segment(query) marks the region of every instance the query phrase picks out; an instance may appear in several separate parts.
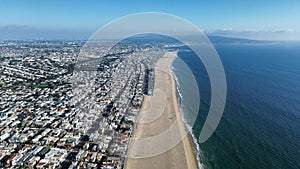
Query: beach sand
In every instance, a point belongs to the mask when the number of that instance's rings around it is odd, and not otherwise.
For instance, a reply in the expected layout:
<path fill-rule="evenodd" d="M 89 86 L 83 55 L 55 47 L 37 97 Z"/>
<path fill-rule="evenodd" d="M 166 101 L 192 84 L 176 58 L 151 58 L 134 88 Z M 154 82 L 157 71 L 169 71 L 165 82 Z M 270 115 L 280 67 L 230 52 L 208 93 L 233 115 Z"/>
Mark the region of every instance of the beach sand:
<path fill-rule="evenodd" d="M 164 169 L 198 169 L 198 163 L 196 157 L 196 150 L 195 145 L 191 136 L 188 132 L 179 112 L 177 95 L 176 92 L 176 84 L 173 76 L 171 72 L 171 65 L 177 54 L 176 52 L 166 52 L 164 56 L 155 64 L 155 79 L 154 92 L 153 96 L 145 96 L 141 111 L 138 116 L 138 122 L 132 139 L 129 146 L 128 157 L 125 164 L 126 169 L 151 169 L 155 168 Z"/>

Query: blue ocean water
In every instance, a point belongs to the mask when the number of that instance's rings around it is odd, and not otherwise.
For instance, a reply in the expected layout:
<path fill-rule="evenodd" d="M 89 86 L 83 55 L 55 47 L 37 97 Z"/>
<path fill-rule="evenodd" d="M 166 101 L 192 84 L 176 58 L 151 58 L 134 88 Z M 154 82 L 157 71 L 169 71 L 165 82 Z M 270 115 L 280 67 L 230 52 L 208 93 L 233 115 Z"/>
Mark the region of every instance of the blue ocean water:
<path fill-rule="evenodd" d="M 200 145 L 201 160 L 205 167 L 214 169 L 257 168 L 300 168 L 300 43 L 253 43 L 251 44 L 219 44 L 215 45 L 217 51 L 223 64 L 225 70 L 227 83 L 227 100 L 224 113 L 220 123 L 217 129 L 209 140 Z M 186 79 L 178 61 L 179 59 L 185 62 L 189 67 L 196 78 L 201 98 L 200 103 L 200 108 L 197 120 L 193 127 L 193 131 L 196 137 L 198 137 L 202 128 L 208 112 L 210 103 L 210 87 L 209 78 L 205 69 L 198 57 L 192 52 L 184 48 L 179 51 L 177 60 L 173 63 L 174 71 L 180 87 L 181 93 L 191 93 L 184 90 L 193 90 L 183 83 Z M 186 105 L 194 98 L 185 96 L 181 103 Z"/>

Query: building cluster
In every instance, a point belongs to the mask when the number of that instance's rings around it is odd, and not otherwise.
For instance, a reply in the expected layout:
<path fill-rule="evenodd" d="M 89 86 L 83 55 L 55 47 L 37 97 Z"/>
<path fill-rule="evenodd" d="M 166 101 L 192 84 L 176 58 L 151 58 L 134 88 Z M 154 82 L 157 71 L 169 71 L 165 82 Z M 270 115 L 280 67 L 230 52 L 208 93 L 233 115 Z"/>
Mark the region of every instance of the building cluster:
<path fill-rule="evenodd" d="M 0 168 L 100 168 L 104 169 L 115 168 L 123 168 L 131 137 L 135 127 L 135 120 L 143 101 L 143 94 L 152 94 L 154 85 L 154 72 L 151 67 L 162 56 L 164 51 L 161 47 L 134 43 L 117 45 L 109 51 L 103 54 L 105 48 L 101 45 L 94 45 L 92 49 L 82 48 L 83 42 L 79 41 L 70 42 L 56 41 L 49 42 L 37 41 L 12 42 L 0 42 L 0 98 Z"/>

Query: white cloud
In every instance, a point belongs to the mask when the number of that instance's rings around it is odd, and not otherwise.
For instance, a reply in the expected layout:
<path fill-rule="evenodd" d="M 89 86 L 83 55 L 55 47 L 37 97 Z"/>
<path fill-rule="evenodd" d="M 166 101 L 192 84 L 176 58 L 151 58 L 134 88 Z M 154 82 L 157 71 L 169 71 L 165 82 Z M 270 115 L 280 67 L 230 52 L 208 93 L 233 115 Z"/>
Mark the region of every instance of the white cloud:
<path fill-rule="evenodd" d="M 216 29 L 204 30 L 205 33 L 212 33 L 210 34 L 217 33 L 234 33 L 232 34 L 241 33 L 290 33 L 297 32 L 293 29 L 276 29 L 272 30 L 262 29 L 235 29 L 229 28 L 226 28 L 222 29 Z"/>
<path fill-rule="evenodd" d="M 26 26 L 28 25 L 14 24 L 10 24 L 8 25 L 1 26 L 4 28 L 9 29 L 20 29 L 28 27 Z"/>
<path fill-rule="evenodd" d="M 286 29 L 237 29 L 226 28 L 222 29 L 216 29 L 204 30 L 204 33 L 211 35 L 224 36 L 233 37 L 246 38 L 262 40 L 299 40 L 300 38 L 300 32 L 293 29 L 288 28 Z"/>

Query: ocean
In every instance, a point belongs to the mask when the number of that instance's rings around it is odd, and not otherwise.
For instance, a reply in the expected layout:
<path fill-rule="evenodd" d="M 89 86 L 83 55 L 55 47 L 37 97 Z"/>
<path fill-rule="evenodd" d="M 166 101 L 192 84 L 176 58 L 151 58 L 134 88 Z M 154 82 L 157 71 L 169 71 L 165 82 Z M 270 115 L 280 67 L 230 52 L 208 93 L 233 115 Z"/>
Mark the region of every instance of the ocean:
<path fill-rule="evenodd" d="M 202 165 L 206 168 L 213 169 L 231 169 L 276 168 L 280 169 L 295 168 L 300 168 L 300 43 L 293 42 L 263 43 L 219 43 L 215 45 L 217 51 L 223 64 L 226 76 L 227 86 L 227 97 L 226 104 L 223 116 L 218 127 L 214 133 L 205 143 L 199 144 L 200 149 L 199 153 Z M 184 118 L 188 118 L 192 111 L 189 107 L 190 103 L 194 101 L 194 97 L 191 93 L 199 92 L 201 97 L 198 115 L 195 124 L 191 127 L 195 138 L 198 138 L 209 110 L 211 89 L 210 88 L 209 78 L 205 69 L 198 57 L 190 50 L 184 47 L 179 48 L 178 56 L 173 63 L 173 72 L 176 77 L 181 98 L 181 107 Z M 188 82 L 186 69 L 182 67 L 182 61 L 188 66 L 197 82 L 198 89 L 192 88 Z"/>

